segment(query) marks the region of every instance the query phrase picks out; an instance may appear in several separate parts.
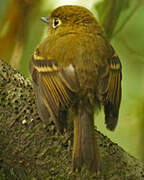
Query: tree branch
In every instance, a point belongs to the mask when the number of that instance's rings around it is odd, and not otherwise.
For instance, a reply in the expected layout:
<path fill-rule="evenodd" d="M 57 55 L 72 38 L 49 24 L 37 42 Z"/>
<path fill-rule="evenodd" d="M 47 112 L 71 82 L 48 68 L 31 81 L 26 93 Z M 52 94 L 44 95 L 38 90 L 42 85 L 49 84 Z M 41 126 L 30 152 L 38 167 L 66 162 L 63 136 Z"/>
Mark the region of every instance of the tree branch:
<path fill-rule="evenodd" d="M 58 135 L 55 129 L 53 122 L 49 121 L 47 126 L 43 124 L 38 116 L 33 92 L 31 82 L 23 77 L 22 75 L 14 70 L 8 65 L 4 61 L 0 60 L 0 178 L 11 180 L 15 179 L 23 180 L 36 179 L 40 180 L 51 179 L 81 179 L 83 180 L 96 179 L 96 175 L 90 175 L 84 168 L 81 173 L 70 173 L 72 168 L 71 162 L 72 146 L 72 133 L 70 130 L 65 132 L 63 136 Z M 98 176 L 97 174 L 98 179 L 119 180 L 138 180 L 144 179 L 144 164 L 133 157 L 126 152 L 116 144 L 112 142 L 98 131 L 96 131 L 102 164 L 102 173 Z"/>

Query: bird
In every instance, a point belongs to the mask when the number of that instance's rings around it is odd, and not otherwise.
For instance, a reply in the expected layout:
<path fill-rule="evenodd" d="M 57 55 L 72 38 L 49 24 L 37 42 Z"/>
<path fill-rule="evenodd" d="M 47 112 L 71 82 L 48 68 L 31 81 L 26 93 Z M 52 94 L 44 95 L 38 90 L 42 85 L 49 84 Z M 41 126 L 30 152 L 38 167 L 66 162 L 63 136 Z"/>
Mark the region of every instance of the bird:
<path fill-rule="evenodd" d="M 117 125 L 121 100 L 122 88 L 121 89 L 122 71 L 122 66 L 119 58 L 110 44 L 103 29 L 91 11 L 84 7 L 75 5 L 65 5 L 55 8 L 49 17 L 42 17 L 41 20 L 47 24 L 48 30 L 45 39 L 39 44 L 34 52 L 30 61 L 30 69 L 39 115 L 44 122 L 48 122 L 50 118 L 54 121 L 57 131 L 63 133 L 65 128 L 67 130 L 67 121 L 69 121 L 69 114 L 72 114 L 73 127 L 74 131 L 72 159 L 72 166 L 74 171 L 79 171 L 85 166 L 89 171 L 96 172 L 100 170 L 100 157 L 96 138 L 95 134 L 94 111 L 104 109 L 106 127 L 110 130 L 114 130 Z"/>

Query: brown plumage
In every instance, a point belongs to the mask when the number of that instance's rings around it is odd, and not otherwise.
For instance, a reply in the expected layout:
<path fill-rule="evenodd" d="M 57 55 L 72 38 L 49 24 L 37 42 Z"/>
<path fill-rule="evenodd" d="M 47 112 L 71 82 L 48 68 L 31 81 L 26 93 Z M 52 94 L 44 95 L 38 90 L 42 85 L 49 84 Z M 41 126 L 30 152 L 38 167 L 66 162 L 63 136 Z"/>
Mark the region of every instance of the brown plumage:
<path fill-rule="evenodd" d="M 56 126 L 61 133 L 66 126 L 67 114 L 69 110 L 73 111 L 74 117 L 74 134 L 73 157 L 73 165 L 74 169 L 81 169 L 82 165 L 86 165 L 88 169 L 95 171 L 99 169 L 99 158 L 94 131 L 94 109 L 103 106 L 105 114 L 105 121 L 108 129 L 113 130 L 117 123 L 121 98 L 121 64 L 119 59 L 115 54 L 113 49 L 105 37 L 104 33 L 92 13 L 84 7 L 76 6 L 63 6 L 54 10 L 49 18 L 42 18 L 48 25 L 48 34 L 45 40 L 37 48 L 30 62 L 30 71 L 32 76 L 37 102 L 37 104 L 40 116 L 44 121 L 48 121 L 49 118 L 53 118 Z"/>

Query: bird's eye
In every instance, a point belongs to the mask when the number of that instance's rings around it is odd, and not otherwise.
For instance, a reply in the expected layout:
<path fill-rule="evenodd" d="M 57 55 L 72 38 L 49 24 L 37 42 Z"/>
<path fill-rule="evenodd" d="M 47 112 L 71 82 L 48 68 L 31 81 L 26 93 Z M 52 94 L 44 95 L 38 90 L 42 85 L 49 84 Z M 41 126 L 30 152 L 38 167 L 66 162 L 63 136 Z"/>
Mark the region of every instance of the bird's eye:
<path fill-rule="evenodd" d="M 54 19 L 53 20 L 53 28 L 54 28 L 58 27 L 61 23 L 60 19 L 56 18 Z"/>

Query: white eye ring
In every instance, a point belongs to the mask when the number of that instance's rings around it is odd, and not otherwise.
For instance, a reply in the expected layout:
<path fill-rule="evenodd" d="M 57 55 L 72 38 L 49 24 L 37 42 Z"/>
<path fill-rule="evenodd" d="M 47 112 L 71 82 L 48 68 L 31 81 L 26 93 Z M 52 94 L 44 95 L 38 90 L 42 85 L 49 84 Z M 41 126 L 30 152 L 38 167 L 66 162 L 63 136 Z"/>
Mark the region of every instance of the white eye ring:
<path fill-rule="evenodd" d="M 61 24 L 61 20 L 57 18 L 54 18 L 53 21 L 52 25 L 54 29 L 55 28 L 57 27 Z"/>

